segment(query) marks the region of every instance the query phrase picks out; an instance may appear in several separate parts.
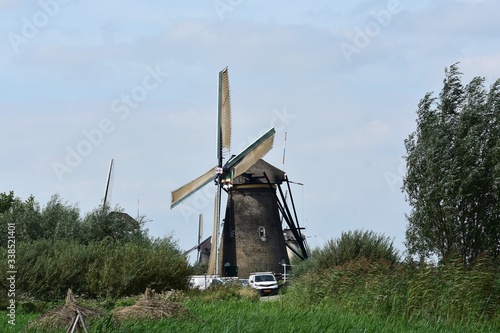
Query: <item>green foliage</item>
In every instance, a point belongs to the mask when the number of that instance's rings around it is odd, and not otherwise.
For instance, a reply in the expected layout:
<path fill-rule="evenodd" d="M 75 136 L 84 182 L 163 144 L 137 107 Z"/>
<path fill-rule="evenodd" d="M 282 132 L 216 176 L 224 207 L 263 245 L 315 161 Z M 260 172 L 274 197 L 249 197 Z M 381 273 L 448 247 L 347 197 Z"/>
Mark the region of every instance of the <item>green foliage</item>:
<path fill-rule="evenodd" d="M 171 238 L 130 242 L 116 242 L 108 238 L 100 242 L 85 244 L 78 243 L 74 241 L 56 241 L 42 240 L 20 243 L 17 250 L 18 273 L 16 283 L 17 289 L 27 296 L 31 296 L 39 299 L 50 300 L 62 299 L 70 287 L 75 293 L 96 297 L 109 297 L 113 298 L 143 293 L 146 287 L 158 290 L 177 289 L 186 289 L 190 272 L 188 263 Z M 0 249 L 0 260 L 6 261 L 6 253 L 5 249 Z M 4 270 L 1 275 L 4 282 L 6 278 Z"/>
<path fill-rule="evenodd" d="M 96 296 L 105 296 L 114 298 L 129 295 L 141 294 L 148 287 L 158 291 L 172 289 L 187 289 L 190 271 L 186 257 L 181 253 L 176 244 L 171 238 L 153 240 L 149 242 L 142 241 L 117 244 L 111 240 L 101 242 L 97 246 L 97 253 L 102 254 L 102 260 L 92 262 L 88 270 L 87 279 L 90 294 Z"/>
<path fill-rule="evenodd" d="M 372 231 L 366 231 L 354 230 L 356 231 L 343 232 L 339 238 L 334 240 L 328 240 L 325 247 L 313 250 L 308 260 L 298 263 L 294 268 L 293 275 L 299 275 L 305 271 L 325 269 L 346 263 L 359 258 L 365 258 L 371 260 L 385 260 L 391 263 L 396 263 L 399 259 L 399 255 L 392 242 L 389 238 L 382 235 L 379 235 Z"/>
<path fill-rule="evenodd" d="M 479 322 L 500 324 L 500 271 L 492 257 L 482 256 L 465 267 L 460 258 L 445 265 L 434 266 L 423 264 L 419 265 L 412 261 L 400 262 L 388 239 L 369 232 L 357 232 L 344 233 L 338 240 L 329 240 L 324 248 L 315 250 L 310 258 L 294 269 L 295 277 L 287 289 L 284 302 L 300 307 L 319 305 L 358 315 L 364 314 L 376 317 L 389 317 L 395 320 L 437 322 L 441 321 L 451 325 L 466 325 Z"/>
<path fill-rule="evenodd" d="M 152 239 L 147 236 L 147 231 L 143 230 L 144 218 L 136 220 L 124 213 L 117 206 L 112 212 L 108 206 L 96 208 L 81 220 L 78 207 L 65 203 L 55 194 L 42 210 L 32 196 L 24 202 L 12 193 L 0 195 L 0 225 L 6 236 L 9 224 L 15 224 L 16 266 L 16 297 L 33 297 L 44 300 L 55 300 L 63 298 L 70 287 L 75 293 L 96 297 L 118 297 L 143 293 L 147 286 L 155 290 L 186 289 L 191 270 L 185 257 L 171 236 L 160 239 Z M 5 302 L 7 284 L 6 279 L 7 269 L 0 272 L 0 304 Z M 1 237 L 0 261 L 7 264 L 7 237 Z"/>
<path fill-rule="evenodd" d="M 361 258 L 338 266 L 322 270 L 316 269 L 295 279 L 289 287 L 284 301 L 299 306 L 311 306 L 319 304 L 355 314 L 365 314 L 377 317 L 390 317 L 398 320 L 436 322 L 440 321 L 452 325 L 466 325 L 483 322 L 500 324 L 500 273 L 490 260 L 485 258 L 478 262 L 471 268 L 467 270 L 460 262 L 443 266 L 417 266 L 411 263 L 395 264 L 384 261 L 372 261 Z"/>
<path fill-rule="evenodd" d="M 244 299 L 233 298 L 221 301 L 205 301 L 198 296 L 189 296 L 182 301 L 189 311 L 189 315 L 163 319 L 155 321 L 147 320 L 127 320 L 116 325 L 110 315 L 106 316 L 90 325 L 89 332 L 142 332 L 146 333 L 155 332 L 266 332 L 342 332 L 351 333 L 364 332 L 368 333 L 431 332 L 449 333 L 476 332 L 498 332 L 498 326 L 493 322 L 475 322 L 454 325 L 442 320 L 425 320 L 398 318 L 393 316 L 371 315 L 367 313 L 354 313 L 338 308 L 331 304 L 318 304 L 307 306 L 281 299 L 256 302 Z M 37 319 L 35 314 L 18 314 L 16 324 L 15 331 L 23 331 L 29 320 Z M 0 331 L 5 332 L 12 331 L 6 321 L 0 321 Z M 36 332 L 45 332 L 37 328 Z M 66 328 L 59 331 L 66 332 Z"/>
<path fill-rule="evenodd" d="M 207 273 L 208 269 L 208 262 L 206 262 L 196 261 L 192 266 L 192 275 L 203 275 Z"/>
<path fill-rule="evenodd" d="M 8 224 L 15 224 L 17 242 L 35 241 L 40 239 L 53 240 L 72 240 L 82 243 L 100 241 L 106 238 L 125 242 L 147 238 L 147 231 L 142 229 L 145 220 L 144 216 L 134 220 L 118 206 L 113 209 L 106 205 L 98 207 L 81 219 L 79 207 L 62 201 L 58 195 L 53 196 L 42 210 L 32 195 L 25 201 L 15 197 L 13 191 L 8 194 L 0 193 L 0 227 L 6 232 Z M 6 238 L 2 237 L 0 243 L 1 247 L 6 247 Z"/>
<path fill-rule="evenodd" d="M 144 234 L 141 229 L 143 223 L 142 219 L 136 220 L 132 218 L 121 210 L 118 206 L 111 210 L 109 206 L 105 205 L 95 209 L 86 215 L 82 222 L 83 238 L 85 242 L 89 242 L 102 240 L 106 238 L 110 238 L 114 240 L 126 241 L 130 241 L 134 239 L 140 239 L 144 237 Z"/>
<path fill-rule="evenodd" d="M 0 214 L 2 214 L 9 210 L 11 208 L 14 201 L 14 192 L 10 190 L 9 194 L 4 193 L 0 193 Z"/>
<path fill-rule="evenodd" d="M 41 215 L 40 208 L 32 195 L 24 202 L 19 198 L 14 196 L 12 190 L 7 196 L 4 192 L 0 194 L 0 199 L 2 202 L 2 209 L 0 212 L 0 224 L 2 235 L 7 235 L 8 224 L 15 224 L 16 242 L 18 242 L 39 239 L 42 235 Z M 0 246 L 4 249 L 7 245 L 7 237 L 0 237 Z"/>
<path fill-rule="evenodd" d="M 66 203 L 63 203 L 58 195 L 54 195 L 41 212 L 40 234 L 40 238 L 58 240 L 70 240 L 74 239 L 77 240 L 81 237 L 80 212 L 77 206 L 72 206 Z"/>
<path fill-rule="evenodd" d="M 407 170 L 403 187 L 407 200 L 412 208 L 411 213 L 407 216 L 408 224 L 406 235 L 406 243 L 409 254 L 425 258 L 436 254 L 444 264 L 458 254 L 466 265 L 485 252 L 494 258 L 500 258 L 500 227 L 498 222 L 500 215 L 500 81 L 494 82 L 488 93 L 484 87 L 484 78 L 477 77 L 464 87 L 460 80 L 461 75 L 456 64 L 445 70 L 444 85 L 438 99 L 431 97 L 433 93 L 427 93 L 418 105 L 417 116 L 417 129 L 405 141 Z"/>
<path fill-rule="evenodd" d="M 18 244 L 16 254 L 17 267 L 18 271 L 16 282 L 16 286 L 19 291 L 27 295 L 46 300 L 62 299 L 70 287 L 76 292 L 79 293 L 84 291 L 85 276 L 89 261 L 93 259 L 94 254 L 83 245 L 72 241 L 56 241 L 41 239 L 33 242 L 22 242 Z M 1 251 L 0 256 L 3 260 L 5 253 Z"/>

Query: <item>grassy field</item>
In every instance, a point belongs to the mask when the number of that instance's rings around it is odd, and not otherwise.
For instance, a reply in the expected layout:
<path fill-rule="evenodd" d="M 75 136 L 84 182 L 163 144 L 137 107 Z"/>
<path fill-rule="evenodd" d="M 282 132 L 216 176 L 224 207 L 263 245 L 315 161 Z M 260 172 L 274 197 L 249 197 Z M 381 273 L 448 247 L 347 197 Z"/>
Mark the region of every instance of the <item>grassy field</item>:
<path fill-rule="evenodd" d="M 328 305 L 292 306 L 282 297 L 268 301 L 263 301 L 250 297 L 235 296 L 234 291 L 224 295 L 218 290 L 215 295 L 207 293 L 191 296 L 186 296 L 179 300 L 188 309 L 188 313 L 176 318 L 165 318 L 157 321 L 139 320 L 122 321 L 119 326 L 113 325 L 109 315 L 93 323 L 90 327 L 90 332 L 227 332 L 338 332 L 353 333 L 376 332 L 423 332 L 427 333 L 438 332 L 499 332 L 499 328 L 488 322 L 463 324 L 454 326 L 438 319 L 433 321 L 420 321 L 416 320 L 408 321 L 392 316 L 382 316 L 367 315 L 345 311 Z M 0 326 L 0 332 L 46 332 L 39 329 L 26 330 L 28 322 L 37 318 L 41 313 L 29 313 L 21 307 L 16 315 L 16 327 L 8 325 L 6 313 L 2 312 L 2 320 Z M 98 306 L 108 311 L 114 306 L 118 306 L 120 302 L 113 304 L 104 302 L 98 303 L 93 302 L 92 306 Z M 129 301 L 122 301 L 121 304 L 132 303 Z M 66 332 L 63 328 L 60 332 Z"/>

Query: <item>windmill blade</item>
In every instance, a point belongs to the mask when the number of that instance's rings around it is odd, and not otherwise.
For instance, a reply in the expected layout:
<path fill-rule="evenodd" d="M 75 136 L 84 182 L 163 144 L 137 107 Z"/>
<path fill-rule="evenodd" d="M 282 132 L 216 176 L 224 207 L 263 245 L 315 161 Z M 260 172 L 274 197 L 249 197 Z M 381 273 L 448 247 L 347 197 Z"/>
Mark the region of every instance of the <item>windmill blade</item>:
<path fill-rule="evenodd" d="M 215 173 L 213 168 L 194 180 L 175 190 L 171 192 L 171 209 L 173 208 L 200 189 L 211 181 L 215 179 Z"/>
<path fill-rule="evenodd" d="M 114 175 L 114 171 L 113 167 L 114 161 L 115 160 L 111 159 L 110 167 L 109 171 L 106 185 L 104 198 L 103 203 L 103 207 L 107 205 L 108 206 L 110 206 L 111 198 L 112 186 Z"/>
<path fill-rule="evenodd" d="M 230 159 L 224 169 L 234 169 L 233 177 L 237 177 L 246 171 L 257 161 L 269 152 L 273 146 L 275 131 L 274 127 L 265 133 L 253 143 L 237 155 Z"/>
<path fill-rule="evenodd" d="M 222 187 L 218 186 L 214 202 L 214 219 L 212 239 L 210 256 L 208 266 L 208 270 L 207 274 L 214 275 L 218 274 L 218 244 L 219 226 L 220 216 L 221 194 L 221 188 Z"/>
<path fill-rule="evenodd" d="M 200 245 L 202 240 L 203 232 L 203 215 L 201 214 L 199 214 L 199 218 L 198 237 L 198 248 L 197 261 L 200 262 L 201 260 L 201 249 Z"/>
<path fill-rule="evenodd" d="M 198 245 L 193 246 L 195 247 L 190 248 L 190 249 L 183 252 L 183 255 L 187 255 L 193 251 L 198 248 Z"/>
<path fill-rule="evenodd" d="M 198 246 L 201 243 L 203 235 L 203 215 L 201 214 L 199 214 L 199 220 L 198 237 Z"/>
<path fill-rule="evenodd" d="M 218 126 L 217 131 L 218 138 L 217 142 L 218 146 L 217 148 L 219 165 L 217 166 L 222 167 L 222 161 L 223 153 L 230 151 L 231 139 L 231 117 L 230 94 L 228 74 L 228 69 L 227 67 L 219 73 L 219 81 L 218 104 Z"/>

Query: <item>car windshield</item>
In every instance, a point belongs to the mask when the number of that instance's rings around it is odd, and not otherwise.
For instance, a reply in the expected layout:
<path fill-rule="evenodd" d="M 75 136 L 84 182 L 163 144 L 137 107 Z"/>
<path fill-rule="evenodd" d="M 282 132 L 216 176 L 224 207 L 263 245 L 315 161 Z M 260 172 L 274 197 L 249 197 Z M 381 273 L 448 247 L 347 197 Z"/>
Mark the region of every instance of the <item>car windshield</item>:
<path fill-rule="evenodd" d="M 258 282 L 275 281 L 275 279 L 273 275 L 258 275 L 255 277 L 255 281 Z"/>

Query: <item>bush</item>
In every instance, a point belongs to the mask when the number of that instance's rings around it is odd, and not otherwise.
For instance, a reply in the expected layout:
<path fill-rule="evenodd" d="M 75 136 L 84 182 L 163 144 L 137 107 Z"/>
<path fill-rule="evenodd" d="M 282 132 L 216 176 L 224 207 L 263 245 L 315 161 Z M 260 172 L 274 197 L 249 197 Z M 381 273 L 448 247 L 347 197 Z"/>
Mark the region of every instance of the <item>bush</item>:
<path fill-rule="evenodd" d="M 376 316 L 392 316 L 404 320 L 443 321 L 453 324 L 460 323 L 464 324 L 482 321 L 499 322 L 500 318 L 500 272 L 489 260 L 485 259 L 469 269 L 458 263 L 441 266 L 417 266 L 409 263 L 394 264 L 384 260 L 370 261 L 365 258 L 361 258 L 328 269 L 311 271 L 303 274 L 290 285 L 285 296 L 287 302 L 303 306 L 320 304 L 358 314 L 368 314 Z"/>
<path fill-rule="evenodd" d="M 393 263 L 399 262 L 399 255 L 392 242 L 389 238 L 377 234 L 372 231 L 363 231 L 357 230 L 342 233 L 340 238 L 335 240 L 328 240 L 325 246 L 321 249 L 315 249 L 311 254 L 310 259 L 304 261 L 298 264 L 294 269 L 294 275 L 300 275 L 311 270 L 321 270 L 333 267 L 361 258 L 365 258 L 371 261 L 383 260 Z"/>
<path fill-rule="evenodd" d="M 158 239 L 148 242 L 132 242 L 123 244 L 110 241 L 99 243 L 97 252 L 104 259 L 100 261 L 94 261 L 89 268 L 87 279 L 90 295 L 97 296 L 118 297 L 143 293 L 146 287 L 159 291 L 171 289 L 187 289 L 190 271 L 186 257 L 181 254 L 176 244 L 169 238 L 165 239 Z"/>
<path fill-rule="evenodd" d="M 44 300 L 51 300 L 62 299 L 70 287 L 76 294 L 97 297 L 119 297 L 143 293 L 147 286 L 158 291 L 170 289 L 183 289 L 187 288 L 190 270 L 186 257 L 179 250 L 175 242 L 170 238 L 151 240 L 141 240 L 125 243 L 108 239 L 102 241 L 83 244 L 73 241 L 51 241 L 42 239 L 37 241 L 19 243 L 16 251 L 18 271 L 16 283 L 17 291 L 24 294 Z M 2 294 L 6 296 L 6 270 L 0 274 L 2 281 Z M 0 249 L 0 260 L 7 262 L 7 249 Z"/>
<path fill-rule="evenodd" d="M 339 240 L 329 241 L 323 249 L 315 250 L 310 259 L 299 265 L 299 272 L 287 289 L 286 302 L 300 306 L 306 306 L 320 304 L 358 314 L 369 314 L 378 317 L 394 316 L 400 320 L 444 321 L 452 324 L 482 321 L 496 323 L 500 322 L 500 271 L 493 258 L 483 257 L 467 267 L 460 261 L 438 266 L 428 265 L 418 265 L 412 262 L 398 263 L 398 255 L 387 238 L 368 232 L 351 232 L 342 235 Z"/>

